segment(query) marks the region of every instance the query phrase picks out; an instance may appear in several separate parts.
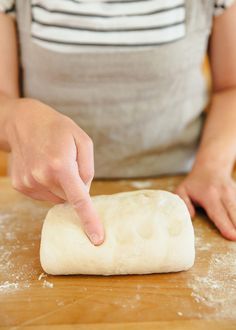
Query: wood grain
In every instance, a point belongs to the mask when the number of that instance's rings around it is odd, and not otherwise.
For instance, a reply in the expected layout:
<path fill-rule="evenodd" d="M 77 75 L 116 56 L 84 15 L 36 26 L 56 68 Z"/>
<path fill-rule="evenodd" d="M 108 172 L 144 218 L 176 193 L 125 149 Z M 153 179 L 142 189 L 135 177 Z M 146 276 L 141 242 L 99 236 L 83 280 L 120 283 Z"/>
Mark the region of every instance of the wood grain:
<path fill-rule="evenodd" d="M 7 171 L 7 154 L 1 151 L 0 152 L 0 176 L 2 176 L 6 175 Z"/>
<path fill-rule="evenodd" d="M 8 178 L 0 178 L 0 329 L 80 329 L 84 330 L 103 329 L 125 329 L 129 330 L 138 329 L 209 329 L 236 329 L 236 243 L 225 240 L 208 220 L 204 214 L 198 214 L 193 221 L 196 238 L 196 261 L 194 266 L 190 271 L 170 274 L 158 274 L 138 276 L 46 276 L 42 271 L 39 260 L 39 254 L 40 234 L 42 223 L 50 204 L 33 201 L 12 190 Z M 106 194 L 143 188 L 164 189 L 172 191 L 182 177 L 163 177 L 158 179 L 138 181 L 133 180 L 97 181 L 92 185 L 92 194 Z"/>

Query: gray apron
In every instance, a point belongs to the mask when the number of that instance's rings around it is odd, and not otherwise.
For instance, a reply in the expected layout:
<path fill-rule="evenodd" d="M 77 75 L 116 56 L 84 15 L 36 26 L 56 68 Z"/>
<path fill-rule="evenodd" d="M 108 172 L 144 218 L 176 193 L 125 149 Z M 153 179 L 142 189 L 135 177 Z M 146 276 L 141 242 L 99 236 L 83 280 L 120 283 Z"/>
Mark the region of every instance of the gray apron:
<path fill-rule="evenodd" d="M 72 118 L 93 140 L 95 152 L 95 174 L 96 178 L 143 177 L 190 171 L 193 163 L 201 132 L 203 121 L 203 111 L 209 100 L 207 84 L 202 71 L 202 65 L 207 49 L 213 14 L 213 1 L 186 0 L 186 38 L 165 45 L 127 49 L 118 48 L 96 52 L 96 49 L 75 53 L 62 53 L 47 49 L 37 44 L 31 37 L 31 5 L 29 0 L 17 0 L 17 19 L 20 48 L 20 59 L 22 71 L 22 92 L 23 96 L 37 99 L 49 105 L 58 111 Z"/>

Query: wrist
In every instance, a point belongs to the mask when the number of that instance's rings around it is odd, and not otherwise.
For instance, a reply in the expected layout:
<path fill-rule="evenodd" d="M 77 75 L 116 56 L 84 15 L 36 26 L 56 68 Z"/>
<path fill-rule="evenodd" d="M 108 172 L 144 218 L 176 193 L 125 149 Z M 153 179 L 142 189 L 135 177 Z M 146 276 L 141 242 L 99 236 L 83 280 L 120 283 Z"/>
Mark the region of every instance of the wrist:
<path fill-rule="evenodd" d="M 2 148 L 6 151 L 11 151 L 11 138 L 15 129 L 20 122 L 20 120 L 23 116 L 22 115 L 22 110 L 25 109 L 30 109 L 33 104 L 34 100 L 29 99 L 25 98 L 19 98 L 15 99 L 11 98 L 4 98 L 3 103 L 2 101 L 3 107 L 3 109 L 1 119 L 1 123 L 2 133 L 0 137 L 0 141 Z"/>
<path fill-rule="evenodd" d="M 213 172 L 217 174 L 218 175 L 222 174 L 223 175 L 228 175 L 230 176 L 233 170 L 234 164 L 234 159 L 232 155 L 228 155 L 222 152 L 213 153 L 209 151 L 210 152 L 206 152 L 197 154 L 195 161 L 192 168 L 192 172 L 207 171 L 212 173 Z"/>
<path fill-rule="evenodd" d="M 14 117 L 13 116 L 13 112 L 15 99 L 14 99 L 3 94 L 0 94 L 0 104 L 1 108 L 0 113 L 0 149 L 1 149 L 8 152 L 10 151 L 10 147 L 8 139 L 8 132 L 7 134 L 10 118 Z"/>

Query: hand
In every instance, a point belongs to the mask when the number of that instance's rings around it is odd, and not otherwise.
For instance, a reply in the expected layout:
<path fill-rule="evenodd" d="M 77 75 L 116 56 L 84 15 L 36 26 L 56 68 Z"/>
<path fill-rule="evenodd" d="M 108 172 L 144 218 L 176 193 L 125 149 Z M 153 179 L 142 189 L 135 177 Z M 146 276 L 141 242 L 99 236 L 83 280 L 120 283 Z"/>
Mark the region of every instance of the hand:
<path fill-rule="evenodd" d="M 94 208 L 89 193 L 90 185 L 94 175 L 93 145 L 91 140 L 84 131 L 75 124 L 72 120 L 56 111 L 50 107 L 38 101 L 29 99 L 19 99 L 12 101 L 10 114 L 6 123 L 5 127 L 7 138 L 12 155 L 11 174 L 12 184 L 15 189 L 37 200 L 45 200 L 57 203 L 64 202 L 66 199 L 75 208 L 79 215 L 84 229 L 87 235 L 95 245 L 101 244 L 104 238 L 104 234 L 102 225 Z"/>
<path fill-rule="evenodd" d="M 223 173 L 218 170 L 201 168 L 201 169 L 193 170 L 183 181 L 177 188 L 176 192 L 185 202 L 192 217 L 195 215 L 195 209 L 193 203 L 200 206 L 205 210 L 209 217 L 214 223 L 224 237 L 230 240 L 236 240 L 236 184 L 233 180 L 230 175 Z"/>

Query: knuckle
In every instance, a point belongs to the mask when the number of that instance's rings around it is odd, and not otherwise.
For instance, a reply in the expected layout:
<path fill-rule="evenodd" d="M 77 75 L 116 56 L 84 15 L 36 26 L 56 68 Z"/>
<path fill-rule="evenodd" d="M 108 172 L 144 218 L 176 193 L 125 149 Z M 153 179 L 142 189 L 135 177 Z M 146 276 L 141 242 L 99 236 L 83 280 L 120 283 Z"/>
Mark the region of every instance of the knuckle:
<path fill-rule="evenodd" d="M 207 201 L 203 201 L 205 202 L 201 204 L 203 205 L 201 205 L 206 212 L 207 216 L 212 220 L 214 220 L 214 221 L 220 217 L 221 213 L 216 203 L 208 203 Z"/>
<path fill-rule="evenodd" d="M 15 178 L 12 178 L 12 187 L 16 190 L 20 192 L 21 192 L 25 191 L 25 187 L 23 183 L 19 180 Z"/>
<path fill-rule="evenodd" d="M 84 135 L 84 139 L 83 143 L 86 144 L 86 147 L 92 150 L 93 150 L 93 142 L 91 138 L 86 134 Z"/>
<path fill-rule="evenodd" d="M 39 193 L 31 193 L 29 194 L 28 195 L 28 196 L 36 200 L 41 201 L 47 201 L 48 199 L 41 194 Z"/>
<path fill-rule="evenodd" d="M 225 184 L 221 186 L 223 187 L 221 188 L 223 193 L 228 196 L 230 196 L 232 193 L 233 192 L 231 187 L 228 185 Z"/>
<path fill-rule="evenodd" d="M 236 213 L 236 202 L 235 202 L 231 200 L 229 201 L 228 202 L 228 208 L 234 213 Z"/>
<path fill-rule="evenodd" d="M 221 222 L 221 218 L 222 218 L 220 214 L 219 215 L 216 211 L 209 209 L 208 208 L 207 214 L 210 220 L 212 220 L 216 226 Z"/>
<path fill-rule="evenodd" d="M 85 230 L 86 229 L 91 228 L 91 227 L 93 224 L 92 220 L 89 218 L 81 218 L 81 222 Z"/>
<path fill-rule="evenodd" d="M 209 197 L 214 198 L 218 196 L 218 190 L 216 186 L 212 185 L 211 185 L 207 188 L 206 193 L 206 197 Z"/>
<path fill-rule="evenodd" d="M 48 165 L 51 172 L 60 173 L 64 171 L 65 169 L 65 165 L 62 159 L 60 158 L 55 157 L 55 158 L 50 159 L 49 161 L 49 165 Z"/>
<path fill-rule="evenodd" d="M 37 168 L 32 169 L 31 173 L 33 180 L 34 180 L 40 184 L 42 185 L 46 185 L 51 181 L 50 179 L 51 175 L 50 173 L 50 169 L 48 165 L 44 166 L 41 166 Z"/>
<path fill-rule="evenodd" d="M 24 175 L 22 178 L 23 183 L 26 188 L 32 189 L 34 187 L 35 183 L 35 182 L 32 176 L 28 175 Z"/>
<path fill-rule="evenodd" d="M 213 204 L 210 206 L 208 206 L 207 211 L 206 209 L 208 217 L 217 225 L 220 224 L 226 220 L 224 212 L 221 208 L 216 205 L 218 204 Z"/>
<path fill-rule="evenodd" d="M 94 176 L 94 168 L 89 168 L 85 170 L 81 173 L 81 176 L 82 180 L 86 183 L 90 182 L 93 178 Z"/>
<path fill-rule="evenodd" d="M 211 208 L 207 210 L 207 214 L 208 216 L 211 220 L 215 220 L 216 219 L 216 215 L 214 211 L 215 210 L 212 210 Z"/>
<path fill-rule="evenodd" d="M 71 203 L 73 206 L 75 208 L 79 210 L 85 209 L 89 206 L 89 202 L 88 198 L 79 198 L 81 199 L 72 200 Z"/>

